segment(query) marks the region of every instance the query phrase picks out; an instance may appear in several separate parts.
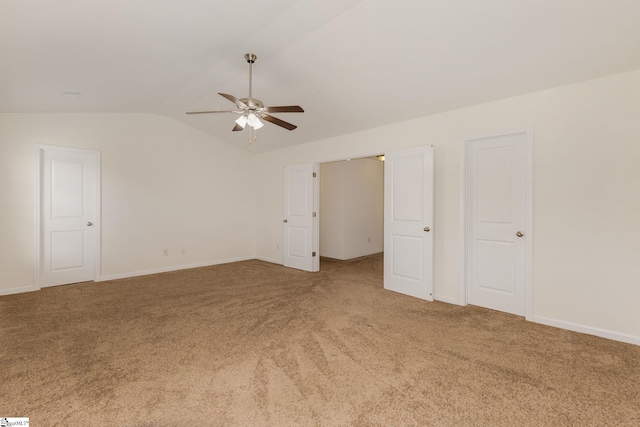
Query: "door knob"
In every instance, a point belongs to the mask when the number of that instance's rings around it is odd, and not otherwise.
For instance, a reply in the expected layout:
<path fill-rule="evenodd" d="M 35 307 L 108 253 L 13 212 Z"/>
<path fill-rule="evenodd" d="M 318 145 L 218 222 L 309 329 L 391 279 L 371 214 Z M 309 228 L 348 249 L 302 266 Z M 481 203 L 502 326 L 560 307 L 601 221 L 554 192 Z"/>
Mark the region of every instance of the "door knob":
<path fill-rule="evenodd" d="M 86 225 L 90 227 L 91 226 L 93 226 L 93 223 L 89 221 L 89 222 L 86 223 Z"/>
<path fill-rule="evenodd" d="M 283 223 L 287 223 L 288 222 L 286 218 L 285 220 L 284 218 Z"/>
<path fill-rule="evenodd" d="M 424 227 L 424 229 L 422 229 L 426 232 L 429 232 L 430 230 L 430 228 L 428 227 Z"/>
<path fill-rule="evenodd" d="M 520 231 L 519 230 L 516 234 L 516 236 L 520 238 L 524 236 L 524 233 Z"/>

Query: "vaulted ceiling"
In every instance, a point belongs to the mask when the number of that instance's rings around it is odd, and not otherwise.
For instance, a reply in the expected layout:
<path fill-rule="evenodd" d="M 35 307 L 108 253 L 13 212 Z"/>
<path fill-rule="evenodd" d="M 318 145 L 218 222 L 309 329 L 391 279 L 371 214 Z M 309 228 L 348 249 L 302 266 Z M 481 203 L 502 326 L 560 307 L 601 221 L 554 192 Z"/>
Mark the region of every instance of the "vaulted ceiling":
<path fill-rule="evenodd" d="M 640 0 L 273 0 L 242 2 L 235 0 L 55 0 L 4 0 L 0 2 L 0 112 L 149 112 L 173 117 L 239 147 L 258 153 L 512 96 L 640 68 Z M 242 56 L 249 51 L 258 55 L 253 71 L 253 95 L 268 105 L 300 104 L 306 112 L 275 115 L 300 127 L 291 132 L 268 123 L 258 131 L 258 141 L 249 147 L 247 131 L 231 132 L 235 114 L 185 116 L 185 111 L 234 108 L 216 92 L 227 92 L 240 98 L 248 96 L 248 65 Z M 80 98 L 62 97 L 64 91 L 83 92 Z"/>

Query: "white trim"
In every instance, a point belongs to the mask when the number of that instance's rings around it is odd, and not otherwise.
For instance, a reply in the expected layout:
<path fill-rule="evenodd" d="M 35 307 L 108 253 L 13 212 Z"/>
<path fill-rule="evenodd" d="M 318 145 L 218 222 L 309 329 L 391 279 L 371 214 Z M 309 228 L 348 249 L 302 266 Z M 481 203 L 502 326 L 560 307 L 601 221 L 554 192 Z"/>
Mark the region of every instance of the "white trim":
<path fill-rule="evenodd" d="M 461 206 L 461 262 L 459 278 L 459 289 L 461 305 L 467 305 L 468 301 L 467 258 L 468 235 L 467 223 L 468 219 L 467 200 L 468 153 L 469 141 L 518 134 L 526 134 L 527 169 L 526 198 L 526 231 L 528 236 L 526 240 L 525 293 L 525 319 L 530 321 L 533 314 L 533 283 L 532 279 L 533 265 L 533 150 L 533 126 L 527 128 L 466 138 L 463 142 L 463 158 L 461 176 L 462 181 L 460 202 Z"/>
<path fill-rule="evenodd" d="M 436 294 L 434 292 L 434 301 L 438 301 L 455 305 L 462 306 L 467 305 L 462 303 L 460 303 L 462 302 L 458 299 L 452 297 Z"/>
<path fill-rule="evenodd" d="M 525 291 L 526 295 L 525 308 L 525 319 L 529 320 L 533 315 L 533 239 L 534 235 L 533 220 L 534 205 L 533 200 L 533 182 L 534 178 L 533 171 L 533 160 L 534 130 L 532 126 L 525 130 L 527 137 L 527 154 L 528 158 L 527 171 L 527 190 L 526 200 L 527 204 L 526 209 L 526 225 L 529 238 L 526 239 L 526 254 Z"/>
<path fill-rule="evenodd" d="M 23 287 L 4 289 L 0 289 L 0 296 L 5 295 L 17 294 L 22 293 L 30 292 L 39 290 L 40 289 L 35 289 L 31 286 L 23 286 Z"/>
<path fill-rule="evenodd" d="M 96 221 L 94 221 L 94 225 L 96 234 L 95 245 L 95 261 L 94 265 L 95 267 L 94 280 L 99 280 L 101 273 L 101 248 L 102 242 L 101 235 L 102 237 L 101 224 L 102 224 L 101 217 L 101 204 L 102 198 L 101 185 L 102 171 L 101 152 L 97 150 L 89 150 L 95 152 L 97 173 L 95 187 L 95 209 Z"/>
<path fill-rule="evenodd" d="M 571 322 L 562 321 L 548 318 L 536 315 L 532 315 L 527 320 L 536 323 L 572 331 L 600 337 L 617 341 L 640 346 L 640 336 L 636 336 L 632 335 L 608 330 L 579 324 Z"/>
<path fill-rule="evenodd" d="M 257 259 L 251 256 L 249 257 L 241 257 L 201 263 L 177 266 L 166 267 L 141 271 L 109 275 L 102 276 L 96 281 L 105 281 L 112 280 L 135 277 L 154 274 L 176 271 L 217 265 Z"/>
<path fill-rule="evenodd" d="M 40 266 L 41 256 L 40 258 L 41 244 L 41 190 L 42 152 L 47 146 L 36 144 L 34 147 L 36 156 L 35 177 L 34 181 L 35 185 L 34 198 L 35 196 L 34 207 L 34 247 L 35 251 L 34 253 L 33 274 L 31 291 L 41 290 L 40 279 Z"/>
<path fill-rule="evenodd" d="M 256 257 L 255 259 L 266 262 L 276 264 L 283 266 L 284 264 L 282 260 L 273 259 L 273 258 L 260 257 Z"/>
<path fill-rule="evenodd" d="M 346 261 L 359 258 L 382 253 L 384 252 L 380 250 L 376 250 L 374 251 L 361 254 L 348 258 L 327 257 L 325 258 L 329 258 L 341 261 Z"/>
<path fill-rule="evenodd" d="M 363 154 L 358 154 L 351 156 L 343 156 L 327 158 L 314 162 L 320 164 L 354 160 L 367 158 L 376 157 L 380 155 L 384 155 L 384 150 L 382 151 L 376 151 Z M 414 147 L 407 147 L 410 148 L 416 148 Z M 390 151 L 389 149 L 385 151 Z"/>
<path fill-rule="evenodd" d="M 40 281 L 41 276 L 40 271 L 41 216 L 42 154 L 45 151 L 62 151 L 89 154 L 93 155 L 95 160 L 96 179 L 95 184 L 95 218 L 94 223 L 96 239 L 95 240 L 94 281 L 98 281 L 101 273 L 101 184 L 101 152 L 93 149 L 84 149 L 69 147 L 40 144 L 35 144 L 36 156 L 37 160 L 35 174 L 35 212 L 34 216 L 35 256 L 32 290 L 38 290 L 42 287 Z"/>
<path fill-rule="evenodd" d="M 463 147 L 462 151 L 463 155 L 462 159 L 461 176 L 460 207 L 460 229 L 461 233 L 460 238 L 460 250 L 459 281 L 458 291 L 460 304 L 464 306 L 468 305 L 467 292 L 467 140 L 462 141 Z"/>
<path fill-rule="evenodd" d="M 313 189 L 313 211 L 317 214 L 312 219 L 312 251 L 316 253 L 316 257 L 312 257 L 312 272 L 320 272 L 320 254 L 319 245 L 320 235 L 319 231 L 320 211 L 320 162 L 313 162 L 312 165 L 314 176 L 312 183 Z"/>

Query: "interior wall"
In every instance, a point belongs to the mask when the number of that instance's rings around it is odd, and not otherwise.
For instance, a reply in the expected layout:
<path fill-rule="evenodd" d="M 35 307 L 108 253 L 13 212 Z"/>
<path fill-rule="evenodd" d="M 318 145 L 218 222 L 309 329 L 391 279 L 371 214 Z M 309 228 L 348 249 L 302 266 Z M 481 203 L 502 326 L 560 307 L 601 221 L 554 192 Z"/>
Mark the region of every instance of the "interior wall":
<path fill-rule="evenodd" d="M 344 169 L 347 162 L 343 161 L 324 163 L 320 165 L 319 230 L 319 249 L 321 257 L 326 257 L 345 260 L 345 241 L 344 237 L 345 229 L 345 186 L 341 184 L 344 182 Z"/>
<path fill-rule="evenodd" d="M 113 278 L 254 257 L 254 182 L 249 153 L 217 140 L 206 134 L 170 118 L 149 114 L 0 114 L 0 242 L 0 294 L 31 290 L 33 282 L 35 229 L 35 181 L 37 162 L 35 144 L 54 145 L 99 150 L 102 158 L 102 278 Z M 163 249 L 168 249 L 169 255 L 163 256 Z"/>
<path fill-rule="evenodd" d="M 640 344 L 640 311 L 636 309 L 640 296 L 640 262 L 640 223 L 637 218 L 640 207 L 640 143 L 640 70 L 529 94 L 257 155 L 254 164 L 259 177 L 256 188 L 256 201 L 261 213 L 257 218 L 256 250 L 258 257 L 282 263 L 282 252 L 274 248 L 282 247 L 283 165 L 310 162 L 324 162 L 352 157 L 359 157 L 427 144 L 434 145 L 435 165 L 434 290 L 436 299 L 461 304 L 465 303 L 461 290 L 463 274 L 463 253 L 461 197 L 463 187 L 464 139 L 532 128 L 534 132 L 533 229 L 529 234 L 533 241 L 532 320 L 611 337 Z"/>
<path fill-rule="evenodd" d="M 381 252 L 383 251 L 383 200 L 384 170 L 383 163 L 377 159 L 372 157 L 320 164 L 320 255 L 332 258 L 344 260 Z"/>

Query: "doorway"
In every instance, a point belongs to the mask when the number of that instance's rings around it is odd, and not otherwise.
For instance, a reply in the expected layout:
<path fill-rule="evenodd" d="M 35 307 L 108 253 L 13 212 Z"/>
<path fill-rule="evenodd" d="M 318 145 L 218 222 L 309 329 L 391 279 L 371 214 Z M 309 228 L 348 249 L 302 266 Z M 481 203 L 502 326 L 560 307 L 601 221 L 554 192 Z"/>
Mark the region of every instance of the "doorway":
<path fill-rule="evenodd" d="M 319 233 L 320 253 L 321 257 L 343 260 L 351 259 L 383 252 L 384 202 L 384 164 L 381 157 L 367 157 L 330 162 L 320 164 L 320 196 Z"/>
<path fill-rule="evenodd" d="M 433 249 L 434 165 L 433 146 L 422 146 L 385 153 L 383 199 L 383 216 L 384 288 L 426 300 L 433 301 Z M 285 167 L 284 192 L 284 266 L 296 268 L 312 272 L 319 270 L 319 264 L 314 263 L 319 247 L 318 219 L 321 215 L 318 200 L 316 162 Z M 305 263 L 297 268 L 293 262 L 296 257 Z"/>

